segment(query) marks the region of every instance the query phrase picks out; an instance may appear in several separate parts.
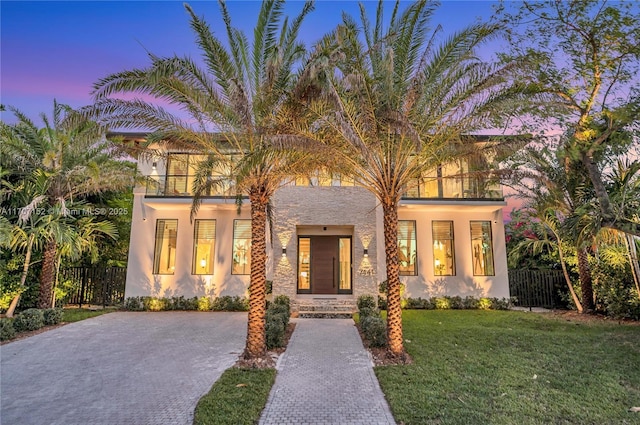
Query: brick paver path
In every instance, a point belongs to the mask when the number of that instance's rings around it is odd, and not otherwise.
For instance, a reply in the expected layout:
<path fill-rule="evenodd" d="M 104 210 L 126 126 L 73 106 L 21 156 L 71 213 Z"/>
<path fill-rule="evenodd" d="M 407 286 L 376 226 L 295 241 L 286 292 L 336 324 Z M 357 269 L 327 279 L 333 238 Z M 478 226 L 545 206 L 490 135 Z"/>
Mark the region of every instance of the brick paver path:
<path fill-rule="evenodd" d="M 275 384 L 271 391 L 267 404 L 259 423 L 263 425 L 296 425 L 311 424 L 315 425 L 336 424 L 344 425 L 351 424 L 395 424 L 394 420 L 374 374 L 371 362 L 352 319 L 297 319 L 296 329 L 283 356 L 280 360 Z"/>
<path fill-rule="evenodd" d="M 71 324 L 0 347 L 1 365 L 0 388 L 0 423 L 8 425 L 14 424 L 111 425 L 190 425 L 193 421 L 193 411 L 198 400 L 220 376 L 224 370 L 234 364 L 243 348 L 246 335 L 246 313 L 208 313 L 186 312 L 136 313 L 118 312 Z"/>

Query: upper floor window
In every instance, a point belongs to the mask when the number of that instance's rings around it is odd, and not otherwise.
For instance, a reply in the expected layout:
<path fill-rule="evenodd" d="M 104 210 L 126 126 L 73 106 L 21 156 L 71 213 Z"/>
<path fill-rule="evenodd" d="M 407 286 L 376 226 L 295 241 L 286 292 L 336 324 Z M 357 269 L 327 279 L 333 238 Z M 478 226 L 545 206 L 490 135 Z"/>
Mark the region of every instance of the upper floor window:
<path fill-rule="evenodd" d="M 495 276 L 493 254 L 491 221 L 471 221 L 470 226 L 472 247 L 473 269 L 473 275 L 478 276 Z"/>
<path fill-rule="evenodd" d="M 416 222 L 400 220 L 398 223 L 398 251 L 399 269 L 400 275 L 417 275 L 417 262 L 416 239 Z"/>
<path fill-rule="evenodd" d="M 251 220 L 234 220 L 233 247 L 233 253 L 232 257 L 233 261 L 232 268 L 232 274 L 239 274 L 243 275 L 250 274 L 251 260 L 250 252 L 251 250 Z"/>
<path fill-rule="evenodd" d="M 192 274 L 199 275 L 212 275 L 214 270 L 215 248 L 216 220 L 195 220 L 194 229 L 194 241 L 192 263 Z"/>
<path fill-rule="evenodd" d="M 452 276 L 456 274 L 455 263 L 454 240 L 453 221 L 432 221 L 433 247 L 434 271 L 434 275 L 439 276 Z"/>
<path fill-rule="evenodd" d="M 153 274 L 174 274 L 175 270 L 176 258 L 177 234 L 177 226 L 178 220 L 172 219 L 160 219 L 156 221 L 156 228 L 154 254 L 154 259 Z"/>

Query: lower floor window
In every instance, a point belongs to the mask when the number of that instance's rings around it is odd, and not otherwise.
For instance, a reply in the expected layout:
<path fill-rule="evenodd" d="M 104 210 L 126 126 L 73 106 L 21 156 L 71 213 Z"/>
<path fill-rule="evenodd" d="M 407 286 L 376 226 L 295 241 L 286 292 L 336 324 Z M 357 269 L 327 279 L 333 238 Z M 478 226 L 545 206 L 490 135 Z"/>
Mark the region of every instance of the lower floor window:
<path fill-rule="evenodd" d="M 169 220 L 165 219 L 160 219 L 156 221 L 156 228 L 154 254 L 154 263 L 153 274 L 174 274 L 175 270 L 176 258 L 177 232 L 177 226 L 178 220 L 173 219 Z"/>
<path fill-rule="evenodd" d="M 432 225 L 433 243 L 434 275 L 439 276 L 451 276 L 456 274 L 455 265 L 454 238 L 453 225 L 453 221 L 433 221 Z"/>
<path fill-rule="evenodd" d="M 250 274 L 251 263 L 250 261 L 251 257 L 250 253 L 251 249 L 251 220 L 234 220 L 233 247 L 233 252 L 232 256 L 233 260 L 232 270 L 232 274 L 236 274 L 245 275 Z"/>
<path fill-rule="evenodd" d="M 480 276 L 491 276 L 495 275 L 494 266 L 492 242 L 491 221 L 471 221 L 470 226 L 472 246 L 473 268 L 473 275 Z"/>
<path fill-rule="evenodd" d="M 195 220 L 194 231 L 194 242 L 192 264 L 192 274 L 199 275 L 209 275 L 213 274 L 215 244 L 216 220 Z"/>

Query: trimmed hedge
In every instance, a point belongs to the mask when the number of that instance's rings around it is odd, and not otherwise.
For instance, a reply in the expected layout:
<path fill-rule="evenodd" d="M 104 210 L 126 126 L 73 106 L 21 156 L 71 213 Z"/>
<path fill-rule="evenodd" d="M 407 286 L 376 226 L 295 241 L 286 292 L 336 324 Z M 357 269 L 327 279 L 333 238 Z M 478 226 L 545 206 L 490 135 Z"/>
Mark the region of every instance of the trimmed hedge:
<path fill-rule="evenodd" d="M 62 321 L 63 315 L 63 308 L 51 308 L 49 309 L 43 309 L 43 317 L 44 325 L 54 325 L 58 324 Z"/>
<path fill-rule="evenodd" d="M 433 297 L 428 299 L 418 298 L 407 298 L 405 309 L 425 309 L 429 310 L 436 309 L 440 310 L 451 309 L 470 309 L 493 310 L 509 310 L 513 304 L 511 299 L 503 298 L 477 298 L 470 296 L 463 298 L 459 296 L 444 296 L 442 297 Z"/>
<path fill-rule="evenodd" d="M 15 337 L 16 331 L 13 325 L 14 319 L 10 318 L 2 318 L 0 321 L 0 341 L 4 341 L 9 340 Z"/>
<path fill-rule="evenodd" d="M 202 297 L 184 298 L 184 296 L 167 298 L 161 298 L 145 296 L 146 297 L 130 297 L 124 300 L 124 309 L 131 311 L 171 311 L 175 310 L 186 311 L 248 311 L 248 300 L 243 297 L 233 296 L 224 296 L 213 299 L 204 296 Z"/>
<path fill-rule="evenodd" d="M 13 325 L 16 331 L 20 332 L 25 331 L 32 331 L 40 329 L 44 326 L 44 318 L 43 311 L 38 309 L 32 308 L 23 311 L 16 316 L 14 320 Z"/>

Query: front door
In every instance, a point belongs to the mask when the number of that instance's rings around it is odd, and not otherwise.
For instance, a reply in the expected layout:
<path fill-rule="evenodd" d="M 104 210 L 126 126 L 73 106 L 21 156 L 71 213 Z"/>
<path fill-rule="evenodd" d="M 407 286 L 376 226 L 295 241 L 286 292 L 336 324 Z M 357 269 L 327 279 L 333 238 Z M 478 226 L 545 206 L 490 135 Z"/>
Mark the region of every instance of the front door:
<path fill-rule="evenodd" d="M 343 236 L 310 236 L 299 238 L 298 249 L 298 293 L 325 294 L 351 293 L 351 238 Z"/>

